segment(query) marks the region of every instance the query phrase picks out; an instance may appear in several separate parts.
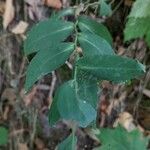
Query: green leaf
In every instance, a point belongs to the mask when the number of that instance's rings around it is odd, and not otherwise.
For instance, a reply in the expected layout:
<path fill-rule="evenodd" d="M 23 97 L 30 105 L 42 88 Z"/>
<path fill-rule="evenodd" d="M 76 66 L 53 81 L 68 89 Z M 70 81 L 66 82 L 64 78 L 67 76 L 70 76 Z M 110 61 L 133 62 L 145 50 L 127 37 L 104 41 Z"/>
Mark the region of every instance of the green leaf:
<path fill-rule="evenodd" d="M 77 72 L 76 79 L 75 79 L 77 83 L 78 88 L 77 93 L 80 99 L 81 99 L 89 103 L 92 107 L 96 109 L 97 108 L 97 104 L 99 99 L 98 98 L 99 93 L 100 95 L 100 90 L 98 86 L 97 79 L 95 79 L 92 75 L 88 74 L 85 72 L 79 69 L 77 69 Z"/>
<path fill-rule="evenodd" d="M 97 55 L 113 55 L 115 54 L 112 48 L 108 42 L 106 40 L 95 34 L 85 33 L 81 33 L 78 38 L 78 40 L 82 49 L 83 49 L 83 52 L 84 56 Z"/>
<path fill-rule="evenodd" d="M 150 17 L 150 0 L 143 0 L 145 1 L 141 0 L 136 0 L 135 3 L 134 3 L 130 14 L 129 17 L 142 18 Z"/>
<path fill-rule="evenodd" d="M 39 51 L 31 61 L 28 67 L 27 72 L 25 85 L 25 89 L 28 91 L 34 83 L 38 80 L 43 76 L 47 74 L 61 66 L 61 65 L 65 63 L 65 62 L 69 57 L 71 53 L 72 53 L 74 49 L 74 45 L 71 43 L 63 43 L 55 45 L 55 47 L 50 47 L 50 48 L 45 50 L 45 52 L 41 51 Z"/>
<path fill-rule="evenodd" d="M 146 41 L 148 44 L 150 48 L 150 29 L 147 33 L 146 37 Z"/>
<path fill-rule="evenodd" d="M 61 119 L 62 119 L 57 107 L 57 103 L 58 97 L 57 98 L 59 91 L 58 89 L 53 100 L 52 99 L 52 103 L 50 107 L 48 116 L 49 120 L 50 127 L 51 126 L 52 126 L 56 124 L 56 122 L 60 120 Z"/>
<path fill-rule="evenodd" d="M 25 41 L 24 46 L 24 51 L 26 55 L 30 54 L 34 52 L 40 51 L 44 51 L 50 48 L 50 47 L 54 47 L 56 45 L 61 41 L 63 41 L 70 35 L 74 28 L 74 24 L 70 22 L 66 22 L 62 20 L 58 20 L 51 19 L 44 21 L 43 21 L 38 24 L 32 28 L 32 30 L 28 33 L 27 38 Z"/>
<path fill-rule="evenodd" d="M 101 150 L 147 150 L 148 140 L 148 138 L 144 137 L 140 131 L 136 130 L 130 131 L 132 132 L 127 132 L 123 127 L 119 126 L 117 128 L 113 129 L 106 128 L 100 129 L 100 134 L 96 136 L 101 140 L 102 146 L 98 149 Z"/>
<path fill-rule="evenodd" d="M 94 33 L 103 38 L 110 44 L 112 45 L 112 38 L 108 30 L 104 25 L 93 20 L 85 16 L 80 16 L 79 19 L 78 25 L 81 31 L 83 32 L 87 32 Z"/>
<path fill-rule="evenodd" d="M 150 17 L 148 18 L 129 18 L 124 31 L 125 37 L 125 41 L 130 41 L 128 40 L 139 38 L 143 38 L 146 34 L 146 39 L 148 36 L 148 32 L 150 32 Z M 147 41 L 149 44 L 150 46 L 150 40 L 147 40 Z"/>
<path fill-rule="evenodd" d="M 63 17 L 71 15 L 75 15 L 75 8 L 68 8 L 64 9 L 60 11 L 52 16 L 50 17 L 54 19 L 59 19 Z"/>
<path fill-rule="evenodd" d="M 133 60 L 129 58 L 124 58 L 119 56 L 113 55 L 104 55 L 100 56 L 96 55 L 92 55 L 89 57 L 85 57 L 80 59 L 76 64 L 78 68 L 86 72 L 87 73 L 91 74 L 96 77 L 100 80 L 108 80 L 116 82 L 121 82 L 129 80 L 137 77 L 141 75 L 145 72 L 145 66 L 144 66 L 136 60 Z"/>
<path fill-rule="evenodd" d="M 58 145 L 58 150 L 76 150 L 77 138 L 73 133 L 70 135 L 70 136 L 61 143 Z"/>
<path fill-rule="evenodd" d="M 6 145 L 8 141 L 8 130 L 5 128 L 1 126 L 0 127 L 0 147 L 2 145 Z"/>
<path fill-rule="evenodd" d="M 61 117 L 67 120 L 71 120 L 76 122 L 80 125 L 78 126 L 85 127 L 87 126 L 96 119 L 96 111 L 86 100 L 82 99 L 79 98 L 77 91 L 78 90 L 76 86 L 76 84 L 74 80 L 70 80 L 62 85 L 58 90 L 59 90 L 58 95 L 54 95 L 58 98 L 57 99 L 55 98 L 56 102 L 57 100 L 57 105 L 59 113 L 60 113 Z"/>
<path fill-rule="evenodd" d="M 101 16 L 110 16 L 112 13 L 111 5 L 106 3 L 106 0 L 100 0 L 100 11 L 99 12 Z"/>
<path fill-rule="evenodd" d="M 125 41 L 128 41 L 132 39 L 141 38 L 145 38 L 145 39 L 149 46 L 150 46 L 150 34 L 149 36 L 150 32 L 150 2 L 149 0 L 145 0 L 143 3 L 143 0 L 136 0 L 133 6 L 130 14 L 128 18 L 128 21 L 127 21 L 124 33 L 125 37 Z"/>

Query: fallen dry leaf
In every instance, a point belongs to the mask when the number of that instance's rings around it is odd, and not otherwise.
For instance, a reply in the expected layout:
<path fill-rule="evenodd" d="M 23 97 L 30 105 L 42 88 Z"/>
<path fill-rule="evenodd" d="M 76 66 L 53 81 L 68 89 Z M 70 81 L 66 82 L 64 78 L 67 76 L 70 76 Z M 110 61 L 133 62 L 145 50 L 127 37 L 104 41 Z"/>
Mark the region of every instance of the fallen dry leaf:
<path fill-rule="evenodd" d="M 0 16 L 3 16 L 5 9 L 5 2 L 1 1 L 0 2 Z"/>
<path fill-rule="evenodd" d="M 54 7 L 52 8 L 60 9 L 62 6 L 62 2 L 59 0 L 44 0 L 44 4 L 49 7 Z"/>
<path fill-rule="evenodd" d="M 124 3 L 126 6 L 132 6 L 133 2 L 133 0 L 125 0 Z"/>
<path fill-rule="evenodd" d="M 28 23 L 27 22 L 21 21 L 11 30 L 13 32 L 11 33 L 17 34 L 21 34 L 25 33 L 26 29 L 27 31 Z"/>
<path fill-rule="evenodd" d="M 16 99 L 16 93 L 14 89 L 10 88 L 6 88 L 2 94 L 1 98 L 3 99 L 7 99 L 10 103 L 14 103 L 14 102 Z"/>
<path fill-rule="evenodd" d="M 34 98 L 35 94 L 37 92 L 37 87 L 34 87 L 32 90 L 29 94 L 27 94 L 27 95 L 23 96 L 23 100 L 26 106 L 29 106 L 32 102 Z M 22 96 L 23 94 L 21 94 Z M 22 93 L 24 93 L 22 92 Z"/>
<path fill-rule="evenodd" d="M 5 9 L 5 11 L 3 17 L 3 27 L 5 30 L 13 19 L 15 15 L 15 12 L 13 4 L 13 0 L 6 0 Z"/>
<path fill-rule="evenodd" d="M 8 119 L 8 115 L 10 111 L 10 107 L 11 106 L 7 105 L 4 110 L 3 117 L 4 120 L 7 120 Z"/>
<path fill-rule="evenodd" d="M 37 150 L 43 150 L 45 148 L 45 144 L 44 143 L 41 139 L 37 138 L 35 139 L 35 143 Z"/>
<path fill-rule="evenodd" d="M 27 7 L 28 14 L 30 19 L 35 20 L 40 20 L 38 21 L 45 19 L 46 13 L 46 8 L 44 7 L 43 0 L 26 0 L 24 1 L 28 4 Z"/>
<path fill-rule="evenodd" d="M 150 98 L 150 90 L 146 89 L 144 89 L 143 92 L 143 94 Z"/>
<path fill-rule="evenodd" d="M 126 130 L 130 132 L 131 131 L 135 129 L 136 127 L 134 123 L 133 122 L 133 116 L 127 112 L 124 112 L 120 114 L 119 117 L 114 124 L 115 127 L 119 124 L 123 126 Z"/>
<path fill-rule="evenodd" d="M 29 150 L 26 143 L 18 143 L 18 150 Z"/>

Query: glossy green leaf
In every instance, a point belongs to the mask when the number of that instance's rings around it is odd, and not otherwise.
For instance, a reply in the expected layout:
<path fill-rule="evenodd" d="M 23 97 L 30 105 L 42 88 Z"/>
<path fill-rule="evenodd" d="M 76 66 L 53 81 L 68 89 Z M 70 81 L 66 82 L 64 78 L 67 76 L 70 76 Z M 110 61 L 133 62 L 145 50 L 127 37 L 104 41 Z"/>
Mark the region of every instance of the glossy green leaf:
<path fill-rule="evenodd" d="M 50 17 L 54 19 L 59 19 L 66 16 L 75 15 L 75 8 L 67 8 L 65 9 L 64 9 L 60 11 L 52 16 Z"/>
<path fill-rule="evenodd" d="M 85 33 L 81 33 L 78 38 L 78 40 L 83 51 L 83 55 L 85 56 L 96 55 L 113 55 L 115 54 L 111 46 L 110 45 L 106 40 L 95 34 Z"/>
<path fill-rule="evenodd" d="M 100 134 L 96 136 L 100 139 L 102 146 L 97 149 L 101 150 L 147 150 L 148 142 L 148 138 L 144 137 L 140 131 L 136 130 L 130 131 L 132 132 L 127 132 L 124 128 L 119 126 L 120 127 L 114 128 L 116 129 L 112 129 L 106 128 L 100 129 Z"/>
<path fill-rule="evenodd" d="M 0 127 L 0 147 L 2 145 L 6 145 L 8 141 L 8 130 L 5 128 L 1 126 Z"/>
<path fill-rule="evenodd" d="M 100 0 L 100 11 L 99 12 L 101 16 L 110 16 L 112 13 L 111 5 L 106 3 L 106 0 Z"/>
<path fill-rule="evenodd" d="M 80 125 L 78 126 L 85 127 L 87 126 L 96 119 L 96 110 L 85 100 L 79 98 L 81 97 L 78 96 L 76 84 L 74 80 L 71 80 L 65 83 L 58 89 L 59 91 L 58 95 L 54 95 L 58 98 L 55 98 L 56 102 L 57 100 L 57 105 L 59 113 L 60 113 L 61 117 L 67 120 L 71 120 L 76 122 Z"/>
<path fill-rule="evenodd" d="M 38 24 L 34 26 L 28 34 L 24 44 L 24 51 L 26 55 L 30 54 L 34 52 L 40 51 L 44 51 L 50 48 L 50 47 L 54 47 L 56 45 L 61 41 L 63 41 L 70 35 L 74 28 L 74 24 L 70 22 L 66 22 L 62 20 L 58 20 L 50 19 L 49 20 L 43 21 Z"/>
<path fill-rule="evenodd" d="M 58 145 L 58 150 L 76 150 L 77 141 L 77 137 L 72 133 L 69 137 L 66 138 L 63 142 Z"/>
<path fill-rule="evenodd" d="M 61 65 L 65 63 L 65 62 L 69 57 L 71 53 L 72 53 L 74 49 L 74 45 L 71 43 L 63 43 L 55 45 L 55 47 L 50 47 L 50 48 L 45 50 L 45 52 L 41 51 L 39 51 L 36 55 L 31 61 L 28 67 L 27 72 L 25 85 L 25 89 L 28 91 L 35 82 L 43 76 L 47 74 L 61 66 Z"/>
<path fill-rule="evenodd" d="M 112 45 L 112 38 L 108 30 L 103 24 L 96 22 L 96 21 L 85 16 L 80 16 L 79 19 L 78 25 L 81 31 L 83 32 L 87 32 L 94 33 L 103 38 L 110 44 Z"/>
<path fill-rule="evenodd" d="M 130 14 L 129 17 L 139 18 L 143 18 L 150 17 L 150 0 L 143 0 L 145 1 L 141 0 L 136 0 L 135 3 L 134 3 Z"/>
<path fill-rule="evenodd" d="M 135 78 L 142 75 L 145 71 L 145 66 L 144 66 L 136 60 L 135 60 L 128 58 L 124 58 L 119 56 L 113 55 L 104 55 L 100 56 L 96 55 L 92 55 L 89 57 L 85 57 L 79 60 L 76 65 L 77 65 L 78 68 L 86 72 L 87 73 L 91 74 L 96 77 L 100 80 L 108 80 L 116 82 L 121 82 Z"/>

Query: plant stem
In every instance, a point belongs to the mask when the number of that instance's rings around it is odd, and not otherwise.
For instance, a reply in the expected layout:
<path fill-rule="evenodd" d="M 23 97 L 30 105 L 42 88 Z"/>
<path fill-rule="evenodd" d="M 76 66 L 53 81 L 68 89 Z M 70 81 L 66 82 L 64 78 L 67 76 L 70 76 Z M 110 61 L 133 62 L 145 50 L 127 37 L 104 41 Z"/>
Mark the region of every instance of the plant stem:
<path fill-rule="evenodd" d="M 98 2 L 94 2 L 86 5 L 84 9 L 83 10 L 84 13 L 88 8 L 92 6 L 99 5 L 99 0 Z"/>
<path fill-rule="evenodd" d="M 77 27 L 78 23 L 78 16 L 74 16 L 76 17 L 75 28 L 75 42 L 74 40 L 75 46 L 74 47 L 75 51 L 75 55 L 76 59 L 75 57 L 75 64 L 76 62 L 79 58 L 79 55 L 77 50 L 77 46 L 78 42 L 77 44 L 78 40 L 78 31 Z M 78 86 L 76 80 L 77 72 L 77 68 L 75 65 L 74 71 L 74 75 L 73 76 L 75 83 L 75 89 L 76 95 L 77 97 L 77 92 Z"/>

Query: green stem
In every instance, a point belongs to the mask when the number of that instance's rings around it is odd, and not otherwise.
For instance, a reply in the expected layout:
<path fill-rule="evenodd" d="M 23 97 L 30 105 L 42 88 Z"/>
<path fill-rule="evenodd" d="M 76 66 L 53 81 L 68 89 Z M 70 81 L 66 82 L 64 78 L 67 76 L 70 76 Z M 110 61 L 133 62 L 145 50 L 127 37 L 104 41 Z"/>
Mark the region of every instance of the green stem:
<path fill-rule="evenodd" d="M 75 58 L 76 56 L 75 61 L 75 62 L 79 59 L 79 55 L 77 51 L 78 41 L 78 31 L 77 27 L 78 23 L 78 16 L 76 16 L 75 29 L 75 42 L 74 40 L 75 46 L 74 45 L 75 53 Z M 73 74 L 75 85 L 76 96 L 77 96 L 77 92 L 78 86 L 76 80 L 77 72 L 77 68 L 75 65 L 74 72 L 74 76 Z"/>

